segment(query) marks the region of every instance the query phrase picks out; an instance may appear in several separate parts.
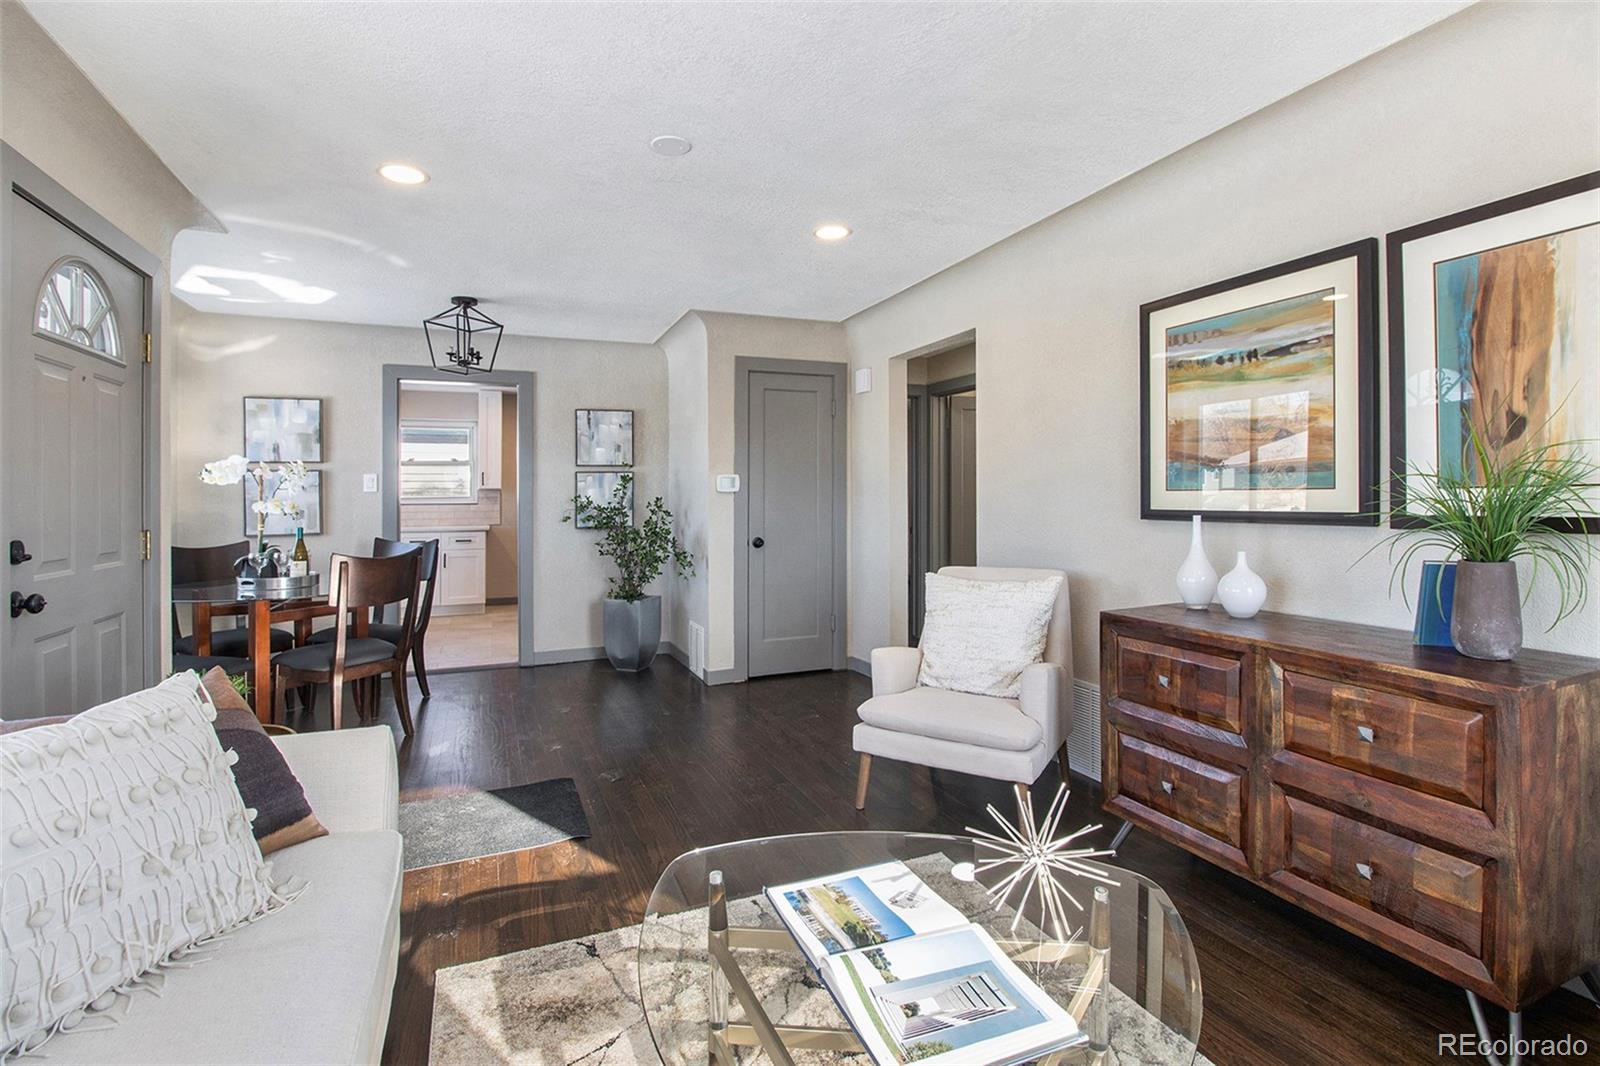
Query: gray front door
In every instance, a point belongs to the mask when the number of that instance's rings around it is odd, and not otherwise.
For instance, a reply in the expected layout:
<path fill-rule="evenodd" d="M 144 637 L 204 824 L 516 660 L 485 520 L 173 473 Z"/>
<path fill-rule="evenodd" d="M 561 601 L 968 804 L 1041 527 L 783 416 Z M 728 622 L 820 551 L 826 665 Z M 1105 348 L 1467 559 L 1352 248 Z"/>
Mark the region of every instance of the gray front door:
<path fill-rule="evenodd" d="M 4 616 L 5 691 L 2 710 L 7 718 L 73 713 L 143 687 L 145 654 L 142 554 L 145 278 L 10 189 L 15 201 L 7 247 L 11 291 L 4 293 L 3 440 L 4 515 L 0 517 L 0 540 L 32 558 L 14 562 L 11 550 L 2 561 L 4 598 L 40 596 L 43 609 Z"/>
<path fill-rule="evenodd" d="M 831 668 L 833 664 L 835 566 L 842 562 L 834 558 L 834 464 L 842 459 L 834 454 L 833 376 L 825 375 L 751 372 L 749 382 L 748 589 L 748 672 L 751 677 Z"/>

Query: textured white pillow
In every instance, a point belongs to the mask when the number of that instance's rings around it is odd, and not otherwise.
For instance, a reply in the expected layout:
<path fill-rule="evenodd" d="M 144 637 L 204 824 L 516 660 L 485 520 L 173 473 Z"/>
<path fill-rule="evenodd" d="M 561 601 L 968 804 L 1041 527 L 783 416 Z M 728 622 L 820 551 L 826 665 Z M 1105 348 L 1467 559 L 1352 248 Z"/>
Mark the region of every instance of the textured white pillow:
<path fill-rule="evenodd" d="M 254 837 L 230 768 L 238 755 L 223 750 L 211 724 L 216 712 L 191 672 L 85 712 L 66 722 L 0 737 L 0 939 L 0 1058 L 37 1047 L 54 1032 L 116 1017 L 119 998 L 160 978 L 152 974 L 207 939 L 282 904 Z"/>
<path fill-rule="evenodd" d="M 1023 581 L 988 581 L 964 579 L 928 573 L 925 580 L 925 615 L 920 644 L 922 655 L 918 685 L 1014 699 L 1020 694 L 1020 674 L 1025 667 L 1041 660 L 1049 624 L 1062 579 L 1055 577 Z"/>

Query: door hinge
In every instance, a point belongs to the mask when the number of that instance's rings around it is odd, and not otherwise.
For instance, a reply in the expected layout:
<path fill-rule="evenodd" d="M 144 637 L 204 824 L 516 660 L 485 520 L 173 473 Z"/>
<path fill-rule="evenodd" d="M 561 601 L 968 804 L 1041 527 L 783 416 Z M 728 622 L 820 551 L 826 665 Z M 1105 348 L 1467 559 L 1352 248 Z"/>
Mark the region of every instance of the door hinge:
<path fill-rule="evenodd" d="M 146 333 L 143 338 L 143 362 L 146 364 L 152 364 L 152 334 Z"/>
<path fill-rule="evenodd" d="M 837 621 L 836 614 L 830 614 L 830 632 L 836 632 L 836 625 Z"/>
<path fill-rule="evenodd" d="M 141 530 L 140 536 L 141 548 L 141 557 L 143 561 L 150 561 L 152 557 L 152 534 L 149 529 Z"/>

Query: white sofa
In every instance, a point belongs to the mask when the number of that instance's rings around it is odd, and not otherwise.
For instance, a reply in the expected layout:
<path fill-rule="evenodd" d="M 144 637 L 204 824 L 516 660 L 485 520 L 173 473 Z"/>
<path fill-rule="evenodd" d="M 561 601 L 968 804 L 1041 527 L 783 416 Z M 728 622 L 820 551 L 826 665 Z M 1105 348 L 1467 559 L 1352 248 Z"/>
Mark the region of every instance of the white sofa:
<path fill-rule="evenodd" d="M 172 970 L 161 996 L 138 992 L 126 1016 L 115 1026 L 54 1036 L 41 1051 L 51 1061 L 65 1063 L 230 1063 L 317 1064 L 376 1063 L 380 1060 L 397 970 L 402 870 L 398 812 L 398 778 L 393 733 L 382 726 L 279 737 L 277 742 L 329 834 L 268 855 L 278 878 L 303 878 L 309 886 L 292 904 L 232 933 L 191 970 Z"/>

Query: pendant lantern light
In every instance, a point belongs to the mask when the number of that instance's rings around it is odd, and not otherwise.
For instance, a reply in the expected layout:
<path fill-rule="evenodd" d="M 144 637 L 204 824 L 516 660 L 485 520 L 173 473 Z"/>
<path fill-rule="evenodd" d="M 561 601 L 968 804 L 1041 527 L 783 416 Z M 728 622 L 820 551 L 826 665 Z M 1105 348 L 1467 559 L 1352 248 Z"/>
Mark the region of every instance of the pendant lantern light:
<path fill-rule="evenodd" d="M 465 376 L 475 372 L 488 372 L 492 370 L 504 327 L 477 308 L 478 298 L 467 296 L 453 296 L 451 308 L 424 320 L 423 324 L 433 366 L 439 370 Z"/>

